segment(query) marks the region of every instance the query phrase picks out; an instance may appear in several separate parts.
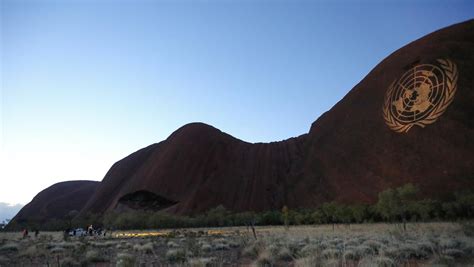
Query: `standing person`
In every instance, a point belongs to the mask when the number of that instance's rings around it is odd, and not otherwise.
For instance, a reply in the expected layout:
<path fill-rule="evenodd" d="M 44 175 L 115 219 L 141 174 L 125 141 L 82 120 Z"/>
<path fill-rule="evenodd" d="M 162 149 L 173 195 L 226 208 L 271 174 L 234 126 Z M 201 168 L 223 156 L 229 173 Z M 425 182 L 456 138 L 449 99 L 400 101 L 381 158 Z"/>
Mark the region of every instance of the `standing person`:
<path fill-rule="evenodd" d="M 27 228 L 25 228 L 22 233 L 23 234 L 23 238 L 24 238 L 28 237 L 28 232 Z"/>
<path fill-rule="evenodd" d="M 92 223 L 88 228 L 88 233 L 91 237 L 93 233 L 93 228 Z"/>
<path fill-rule="evenodd" d="M 35 238 L 37 238 L 39 234 L 39 230 L 37 228 L 35 231 Z"/>
<path fill-rule="evenodd" d="M 65 230 L 64 229 L 63 236 L 63 240 L 65 241 L 69 239 L 69 228 Z"/>

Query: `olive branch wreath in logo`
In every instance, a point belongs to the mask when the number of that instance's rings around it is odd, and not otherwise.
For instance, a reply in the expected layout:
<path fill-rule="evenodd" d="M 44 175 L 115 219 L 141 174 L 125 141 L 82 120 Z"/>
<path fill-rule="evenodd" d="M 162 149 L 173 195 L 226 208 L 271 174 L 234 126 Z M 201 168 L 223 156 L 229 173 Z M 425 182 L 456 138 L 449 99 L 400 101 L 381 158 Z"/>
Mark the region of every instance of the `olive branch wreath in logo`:
<path fill-rule="evenodd" d="M 386 93 L 383 108 L 383 116 L 386 123 L 390 129 L 400 133 L 407 132 L 412 126 L 417 125 L 423 128 L 427 125 L 435 122 L 445 111 L 451 102 L 453 101 L 457 86 L 458 73 L 456 64 L 449 60 L 437 59 L 441 67 L 444 71 L 446 76 L 445 87 L 446 89 L 444 95 L 438 104 L 429 113 L 426 117 L 420 120 L 407 123 L 402 123 L 394 117 L 391 111 L 391 96 L 396 87 L 397 80 L 394 81 L 389 87 Z"/>

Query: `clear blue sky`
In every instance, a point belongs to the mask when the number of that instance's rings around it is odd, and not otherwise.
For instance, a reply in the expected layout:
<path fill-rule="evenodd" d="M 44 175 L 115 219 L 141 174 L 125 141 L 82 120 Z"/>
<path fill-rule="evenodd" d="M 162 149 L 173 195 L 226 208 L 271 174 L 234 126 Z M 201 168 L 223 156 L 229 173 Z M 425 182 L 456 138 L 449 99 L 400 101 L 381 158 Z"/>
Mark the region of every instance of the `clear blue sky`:
<path fill-rule="evenodd" d="M 398 48 L 437 29 L 472 18 L 474 14 L 474 1 L 254 1 L 17 1 L 1 0 L 1 142 L 2 148 L 0 202 L 27 203 L 37 192 L 56 182 L 75 179 L 101 180 L 113 163 L 140 148 L 162 140 L 183 124 L 196 121 L 208 123 L 240 139 L 251 142 L 276 141 L 306 133 L 312 122 L 336 103 L 380 61 Z"/>

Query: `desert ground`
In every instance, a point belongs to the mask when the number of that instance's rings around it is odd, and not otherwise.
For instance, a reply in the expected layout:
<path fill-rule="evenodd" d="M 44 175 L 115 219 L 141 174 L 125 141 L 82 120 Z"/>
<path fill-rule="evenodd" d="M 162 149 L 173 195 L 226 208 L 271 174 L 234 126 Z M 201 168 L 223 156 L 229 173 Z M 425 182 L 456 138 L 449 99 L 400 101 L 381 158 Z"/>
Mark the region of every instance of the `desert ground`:
<path fill-rule="evenodd" d="M 399 224 L 365 224 L 343 225 L 294 226 L 287 229 L 282 226 L 256 227 L 256 239 L 252 230 L 244 227 L 207 228 L 137 231 L 122 231 L 108 232 L 106 236 L 66 237 L 60 232 L 40 232 L 39 236 L 23 238 L 21 232 L 0 232 L 0 266 L 185 266 L 349 266 L 474 266 L 474 228 L 472 223 L 409 223 L 405 232 Z"/>

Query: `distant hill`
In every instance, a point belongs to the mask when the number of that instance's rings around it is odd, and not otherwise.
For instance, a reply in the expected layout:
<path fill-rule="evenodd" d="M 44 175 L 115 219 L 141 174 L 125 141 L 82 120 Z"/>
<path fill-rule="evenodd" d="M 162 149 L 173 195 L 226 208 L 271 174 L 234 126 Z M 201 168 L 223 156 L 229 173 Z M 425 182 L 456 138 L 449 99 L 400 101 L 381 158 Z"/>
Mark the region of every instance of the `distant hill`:
<path fill-rule="evenodd" d="M 422 195 L 439 199 L 456 190 L 474 188 L 474 19 L 432 33 L 394 52 L 380 63 L 338 103 L 314 122 L 307 134 L 277 142 L 252 144 L 241 140 L 203 123 L 191 123 L 180 128 L 163 141 L 141 149 L 117 162 L 111 167 L 100 184 L 91 185 L 74 208 L 82 208 L 81 215 L 91 213 L 100 215 L 108 211 L 139 210 L 162 210 L 177 214 L 199 213 L 220 205 L 234 211 L 281 209 L 284 204 L 291 208 L 304 207 L 315 207 L 329 201 L 348 203 L 373 203 L 381 190 L 410 183 L 420 188 Z M 32 210 L 44 209 L 43 218 L 60 217 L 71 207 L 57 209 L 50 206 L 77 200 L 73 194 L 63 194 L 61 201 L 50 198 L 40 199 L 40 194 L 16 218 L 32 218 Z"/>

